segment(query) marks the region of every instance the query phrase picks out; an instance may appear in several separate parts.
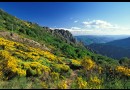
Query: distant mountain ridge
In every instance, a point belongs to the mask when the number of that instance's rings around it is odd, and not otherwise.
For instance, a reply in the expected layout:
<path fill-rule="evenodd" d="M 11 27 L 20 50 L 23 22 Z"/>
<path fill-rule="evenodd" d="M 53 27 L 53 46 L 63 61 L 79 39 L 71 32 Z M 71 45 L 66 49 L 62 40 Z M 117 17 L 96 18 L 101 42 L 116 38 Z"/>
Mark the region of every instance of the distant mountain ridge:
<path fill-rule="evenodd" d="M 109 42 L 120 39 L 126 38 L 130 36 L 130 35 L 82 35 L 80 36 L 75 36 L 76 39 L 84 43 L 85 45 L 89 45 L 93 43 L 105 43 Z"/>
<path fill-rule="evenodd" d="M 87 46 L 97 53 L 100 54 L 110 57 L 116 59 L 120 59 L 124 57 L 126 57 L 130 58 L 130 49 L 127 49 L 125 48 L 112 45 L 102 44 L 89 44 L 91 45 Z"/>
<path fill-rule="evenodd" d="M 108 45 L 112 45 L 120 47 L 126 48 L 130 49 L 130 37 L 127 38 L 118 40 L 116 40 L 106 43 Z"/>
<path fill-rule="evenodd" d="M 112 58 L 119 59 L 123 57 L 127 57 L 130 58 L 130 37 L 127 38 L 118 40 L 116 40 L 103 44 L 98 44 L 94 43 L 89 45 L 88 47 L 100 54 L 105 55 Z"/>

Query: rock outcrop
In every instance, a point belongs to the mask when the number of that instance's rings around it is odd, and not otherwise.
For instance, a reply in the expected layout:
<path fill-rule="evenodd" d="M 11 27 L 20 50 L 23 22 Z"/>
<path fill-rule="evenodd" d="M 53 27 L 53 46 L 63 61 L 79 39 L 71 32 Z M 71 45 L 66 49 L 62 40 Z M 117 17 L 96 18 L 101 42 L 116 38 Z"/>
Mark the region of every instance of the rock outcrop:
<path fill-rule="evenodd" d="M 72 33 L 67 30 L 61 29 L 55 29 L 53 30 L 48 27 L 42 27 L 48 32 L 49 32 L 54 36 L 60 37 L 60 39 L 66 41 L 67 43 L 72 44 L 73 43 L 74 44 L 78 44 L 79 43 L 74 36 L 73 38 L 73 35 L 71 34 Z"/>

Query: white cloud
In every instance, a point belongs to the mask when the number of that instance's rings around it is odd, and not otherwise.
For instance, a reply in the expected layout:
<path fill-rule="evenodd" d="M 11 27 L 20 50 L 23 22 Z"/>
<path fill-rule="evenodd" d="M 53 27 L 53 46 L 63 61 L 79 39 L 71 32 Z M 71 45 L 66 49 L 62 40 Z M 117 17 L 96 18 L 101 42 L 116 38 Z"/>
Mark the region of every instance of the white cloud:
<path fill-rule="evenodd" d="M 91 20 L 93 21 L 88 21 L 82 22 L 82 26 L 84 27 L 78 27 L 64 28 L 56 28 L 58 29 L 62 29 L 70 31 L 73 35 L 119 35 L 123 34 L 126 35 L 130 35 L 130 28 L 119 26 L 115 24 L 112 24 L 106 21 L 100 20 Z"/>
<path fill-rule="evenodd" d="M 75 20 L 74 23 L 77 23 L 78 21 L 79 20 Z"/>
<path fill-rule="evenodd" d="M 70 28 L 51 28 L 52 30 L 57 29 L 62 29 L 70 31 L 81 31 L 81 28 L 77 27 L 72 27 Z"/>
<path fill-rule="evenodd" d="M 60 29 L 69 30 L 69 31 L 73 29 L 70 28 L 50 28 L 54 30 L 55 29 Z"/>
<path fill-rule="evenodd" d="M 70 31 L 73 35 L 84 35 L 88 34 L 88 31 L 90 35 L 92 31 L 93 30 L 85 30 L 78 27 L 72 27 L 70 28 L 51 28 L 52 30 L 57 29 L 62 29 Z"/>
<path fill-rule="evenodd" d="M 99 35 L 117 35 L 121 34 L 119 35 L 123 34 L 127 35 L 130 34 L 130 28 L 128 28 L 116 25 L 117 24 L 112 24 L 106 21 L 100 20 L 91 20 L 93 21 L 88 21 L 82 22 L 83 28 L 84 26 L 84 30 L 86 30 L 90 29 L 92 31 L 88 32 L 89 35 L 89 32 L 92 36 L 93 34 L 96 35 L 94 34 Z"/>
<path fill-rule="evenodd" d="M 76 27 L 71 27 L 72 30 L 78 30 L 82 28 Z"/>
<path fill-rule="evenodd" d="M 108 28 L 116 27 L 111 24 L 105 21 L 101 20 L 93 20 L 91 21 L 86 22 L 86 21 L 81 23 L 83 24 L 83 25 L 88 28 L 98 29 L 101 28 L 99 29 L 103 28 L 101 29 Z"/>

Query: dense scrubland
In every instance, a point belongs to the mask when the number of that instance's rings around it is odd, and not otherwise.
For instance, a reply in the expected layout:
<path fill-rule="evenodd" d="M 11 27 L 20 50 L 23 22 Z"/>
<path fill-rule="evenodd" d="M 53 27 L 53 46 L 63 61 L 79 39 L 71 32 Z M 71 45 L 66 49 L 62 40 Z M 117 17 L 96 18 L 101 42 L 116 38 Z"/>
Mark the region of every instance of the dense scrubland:
<path fill-rule="evenodd" d="M 13 88 L 21 89 L 47 89 L 51 88 L 58 89 L 110 89 L 126 89 L 130 88 L 130 59 L 126 58 L 119 60 L 114 59 L 98 54 L 96 54 L 87 48 L 81 43 L 77 41 L 69 31 L 63 30 L 52 30 L 47 27 L 42 27 L 35 23 L 30 22 L 19 19 L 9 14 L 2 10 L 0 10 L 0 89 L 15 89 Z M 30 43 L 35 42 L 32 46 Z M 29 39 L 27 43 L 24 42 Z M 10 34 L 5 34 L 7 32 Z M 38 43 L 38 45 L 34 44 Z"/>

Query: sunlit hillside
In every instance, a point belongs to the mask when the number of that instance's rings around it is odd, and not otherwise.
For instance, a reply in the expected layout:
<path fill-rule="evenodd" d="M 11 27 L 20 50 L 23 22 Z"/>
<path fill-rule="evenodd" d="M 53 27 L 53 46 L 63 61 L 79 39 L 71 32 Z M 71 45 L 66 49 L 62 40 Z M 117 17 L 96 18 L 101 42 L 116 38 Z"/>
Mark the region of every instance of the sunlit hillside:
<path fill-rule="evenodd" d="M 86 57 L 83 59 L 76 59 L 78 60 L 62 57 L 58 57 L 51 53 L 47 51 L 40 50 L 39 48 L 34 48 L 26 46 L 20 43 L 7 40 L 3 38 L 0 38 L 0 62 L 1 66 L 0 71 L 1 80 L 0 84 L 0 88 L 51 88 L 57 88 L 61 89 L 70 88 L 77 88 L 81 89 L 84 88 L 91 89 L 98 88 L 96 89 L 105 88 L 109 88 L 109 85 L 113 88 L 127 88 L 129 84 L 130 69 L 128 67 L 124 66 L 117 65 L 113 67 L 106 67 L 99 65 L 91 59 Z M 112 87 L 114 85 L 111 85 L 112 81 L 113 83 L 115 82 L 116 87 Z M 126 82 L 126 85 L 122 84 Z M 108 80 L 109 82 L 110 84 L 108 84 Z"/>
<path fill-rule="evenodd" d="M 75 39 L 71 33 L 67 30 L 61 29 L 57 29 L 53 30 L 48 27 L 42 27 L 35 23 L 30 22 L 19 19 L 13 16 L 2 10 L 0 10 L 0 89 L 126 89 L 130 88 L 130 59 L 126 58 L 119 60 L 114 59 L 95 53 L 90 49 L 86 47 L 80 42 Z"/>

